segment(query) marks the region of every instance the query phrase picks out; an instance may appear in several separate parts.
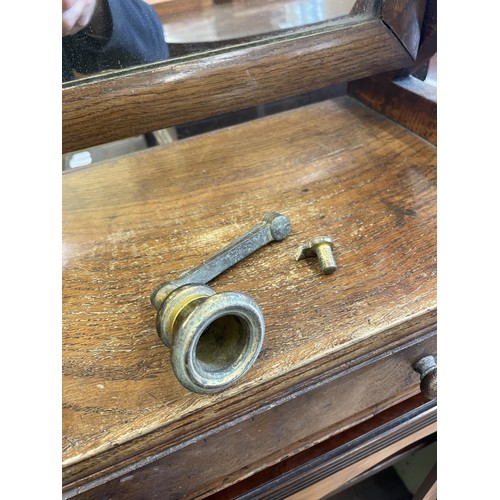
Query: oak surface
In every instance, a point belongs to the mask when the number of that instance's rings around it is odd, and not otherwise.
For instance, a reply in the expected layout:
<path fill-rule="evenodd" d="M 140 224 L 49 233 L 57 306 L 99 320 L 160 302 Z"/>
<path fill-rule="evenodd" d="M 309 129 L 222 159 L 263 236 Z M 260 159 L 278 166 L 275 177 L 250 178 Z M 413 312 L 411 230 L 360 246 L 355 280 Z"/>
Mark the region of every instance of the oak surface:
<path fill-rule="evenodd" d="M 208 497 L 211 500 L 249 500 L 254 498 L 265 499 L 287 498 L 290 494 L 298 491 L 327 477 L 366 456 L 366 449 L 380 450 L 383 446 L 374 442 L 382 437 L 388 443 L 407 437 L 437 420 L 437 407 L 420 394 L 390 407 L 367 420 L 284 460 Z M 371 468 L 356 476 L 355 483 L 362 481 L 365 477 L 372 474 L 376 468 Z M 344 482 L 342 489 L 350 487 L 353 482 Z M 387 462 L 383 461 L 376 466 L 383 467 Z"/>
<path fill-rule="evenodd" d="M 425 13 L 426 5 L 428 0 L 384 0 L 382 3 L 382 18 L 398 38 L 414 59 L 417 55 L 420 41 L 422 24 Z"/>
<path fill-rule="evenodd" d="M 270 404 L 324 371 L 340 365 L 435 323 L 436 301 L 436 190 L 435 147 L 346 96 L 142 152 L 63 175 L 63 478 L 66 483 L 119 466 L 145 454 L 172 447 L 263 404 Z M 267 246 L 211 282 L 216 291 L 238 290 L 252 296 L 262 308 L 266 323 L 266 336 L 260 357 L 242 381 L 221 394 L 203 396 L 188 392 L 176 381 L 170 366 L 170 352 L 157 338 L 149 295 L 155 286 L 198 263 L 260 220 L 268 211 L 281 211 L 290 217 L 293 231 L 286 240 Z M 296 246 L 321 233 L 334 237 L 338 269 L 332 276 L 321 275 L 314 260 L 294 262 Z"/>
<path fill-rule="evenodd" d="M 318 89 L 339 83 L 409 66 L 413 61 L 399 41 L 381 20 L 359 16 L 347 22 L 335 22 L 313 32 L 305 28 L 303 32 L 216 51 L 194 57 L 181 58 L 146 66 L 139 70 L 115 71 L 113 77 L 102 80 L 84 79 L 62 86 L 62 148 L 65 153 L 186 123 L 250 107 Z"/>
<path fill-rule="evenodd" d="M 433 144 L 437 146 L 437 87 L 431 83 L 409 76 L 393 79 L 385 74 L 351 82 L 348 86 L 348 94 L 370 107 L 394 120 Z"/>
<path fill-rule="evenodd" d="M 369 420 L 375 415 L 418 393 L 418 377 L 411 364 L 424 353 L 436 354 L 436 332 L 425 333 L 419 332 L 416 339 L 393 348 L 374 350 L 360 358 L 351 358 L 337 369 L 324 368 L 320 375 L 309 374 L 308 379 L 294 385 L 289 394 L 256 409 L 250 408 L 259 398 L 257 394 L 242 416 L 228 420 L 207 432 L 200 432 L 177 446 L 168 444 L 163 448 L 150 451 L 123 462 L 111 471 L 98 470 L 94 464 L 94 474 L 82 478 L 65 487 L 65 498 L 75 498 L 79 500 L 94 500 L 98 498 L 118 498 L 122 500 L 133 500 L 144 495 L 150 499 L 175 500 L 182 498 L 202 498 L 297 454 L 344 431 L 359 422 Z M 336 361 L 342 363 L 342 355 Z"/>

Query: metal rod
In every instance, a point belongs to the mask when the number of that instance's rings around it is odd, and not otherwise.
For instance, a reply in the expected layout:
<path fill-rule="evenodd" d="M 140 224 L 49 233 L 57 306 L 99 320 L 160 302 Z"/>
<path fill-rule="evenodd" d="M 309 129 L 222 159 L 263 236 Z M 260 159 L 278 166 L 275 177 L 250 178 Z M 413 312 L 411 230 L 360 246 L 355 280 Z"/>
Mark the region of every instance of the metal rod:
<path fill-rule="evenodd" d="M 177 280 L 160 285 L 151 296 L 151 302 L 157 310 L 169 294 L 178 287 L 189 284 L 206 284 L 217 276 L 265 245 L 273 241 L 280 241 L 290 234 L 291 224 L 287 216 L 274 212 L 266 215 L 261 222 L 197 266 L 182 273 Z"/>

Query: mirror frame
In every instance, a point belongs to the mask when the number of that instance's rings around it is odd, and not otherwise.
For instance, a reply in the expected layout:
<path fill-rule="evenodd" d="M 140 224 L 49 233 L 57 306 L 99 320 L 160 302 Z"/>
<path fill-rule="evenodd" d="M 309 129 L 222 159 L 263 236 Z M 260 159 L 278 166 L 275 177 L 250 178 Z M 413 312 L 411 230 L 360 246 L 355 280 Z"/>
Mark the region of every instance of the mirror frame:
<path fill-rule="evenodd" d="M 346 17 L 294 30 L 288 30 L 279 35 L 235 46 L 173 59 L 149 65 L 112 72 L 110 76 L 91 77 L 63 84 L 62 95 L 62 151 L 66 153 L 229 112 L 239 110 L 333 85 L 411 66 L 417 55 L 426 0 L 375 0 L 375 13 Z"/>

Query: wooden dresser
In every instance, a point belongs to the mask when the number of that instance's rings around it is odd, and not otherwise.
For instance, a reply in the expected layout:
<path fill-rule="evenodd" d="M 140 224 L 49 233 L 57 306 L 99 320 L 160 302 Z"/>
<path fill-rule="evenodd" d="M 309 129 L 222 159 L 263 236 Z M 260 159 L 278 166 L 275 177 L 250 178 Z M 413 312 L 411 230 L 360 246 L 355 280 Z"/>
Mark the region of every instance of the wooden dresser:
<path fill-rule="evenodd" d="M 432 110 L 425 113 L 425 120 L 411 112 L 391 117 L 389 108 L 409 102 L 402 96 L 384 101 L 393 76 L 383 76 L 384 90 L 371 78 L 351 83 L 347 94 L 64 173 L 63 178 L 63 497 L 80 499 L 281 498 L 320 498 L 414 443 L 436 432 L 436 402 L 423 397 L 415 364 L 425 356 L 436 356 L 436 148 L 432 133 Z M 261 220 L 268 211 L 287 214 L 292 226 L 290 236 L 260 249 L 209 283 L 216 292 L 237 291 L 249 295 L 262 307 L 266 328 L 263 348 L 254 365 L 240 381 L 218 394 L 204 395 L 188 391 L 176 380 L 170 362 L 171 352 L 158 338 L 150 295 L 154 288 L 196 265 Z M 332 237 L 338 268 L 332 275 L 322 275 L 316 259 L 294 260 L 297 247 L 319 234 Z M 62 95 L 70 130 L 77 130 L 76 103 L 86 101 L 78 92 L 99 96 L 90 83 L 83 91 L 70 87 Z M 85 118 L 79 146 L 91 142 Z M 65 140 L 67 151 L 79 141 L 75 134 Z M 135 133 L 141 128 L 141 117 L 129 131 Z M 425 135 L 414 126 L 426 120 Z M 171 116 L 157 125 L 173 126 Z M 418 99 L 422 110 L 429 99 Z"/>

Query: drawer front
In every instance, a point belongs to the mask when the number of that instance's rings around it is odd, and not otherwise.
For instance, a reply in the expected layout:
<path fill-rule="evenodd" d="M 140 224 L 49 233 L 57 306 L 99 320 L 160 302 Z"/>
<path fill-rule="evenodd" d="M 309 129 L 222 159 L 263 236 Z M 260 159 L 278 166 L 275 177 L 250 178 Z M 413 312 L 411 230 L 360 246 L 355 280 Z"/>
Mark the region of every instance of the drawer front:
<path fill-rule="evenodd" d="M 420 376 L 412 367 L 418 360 L 427 355 L 436 355 L 436 331 L 431 331 L 405 344 L 391 347 L 369 359 L 358 359 L 343 370 L 315 385 L 306 388 L 281 401 L 250 413 L 242 418 L 224 425 L 174 448 L 170 448 L 108 476 L 66 492 L 64 498 L 125 499 L 150 498 L 175 499 L 208 495 L 340 432 L 419 392 Z"/>

